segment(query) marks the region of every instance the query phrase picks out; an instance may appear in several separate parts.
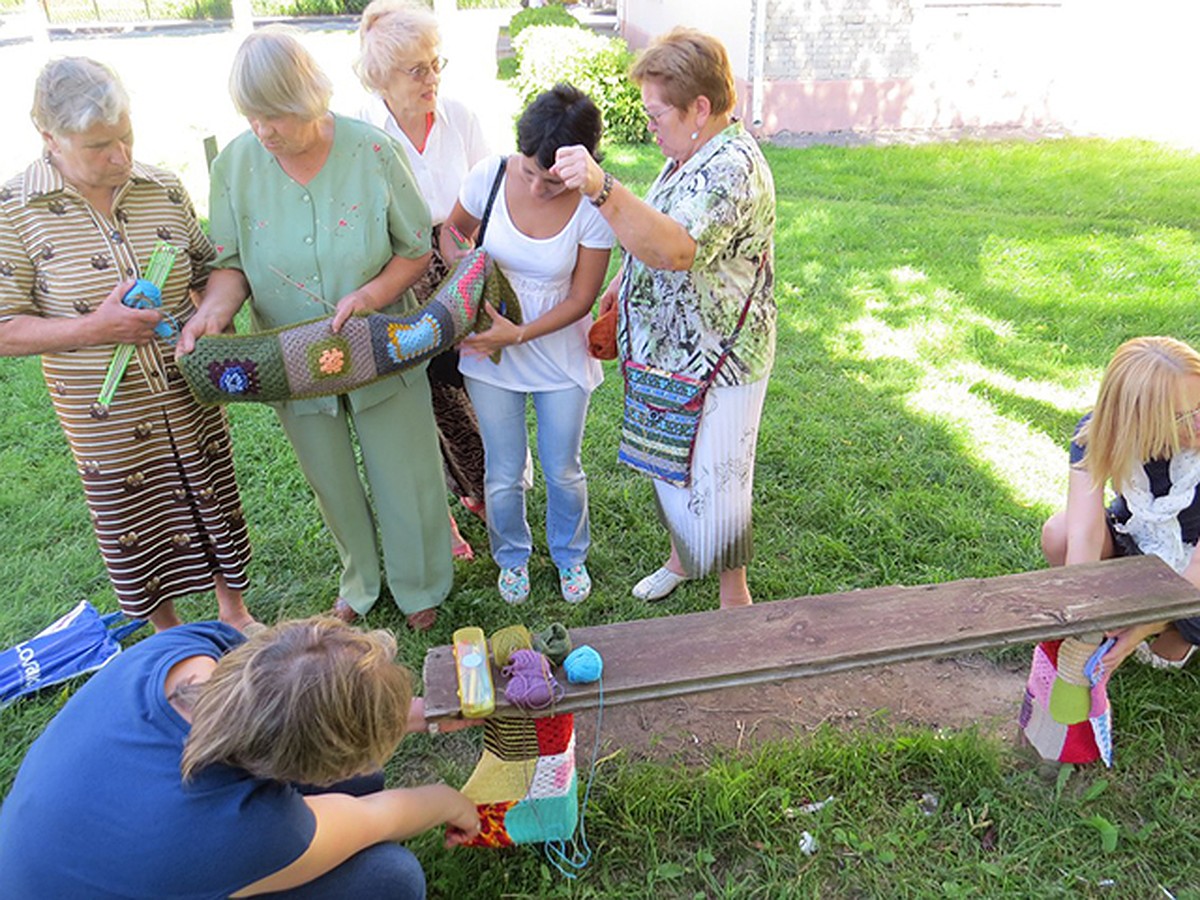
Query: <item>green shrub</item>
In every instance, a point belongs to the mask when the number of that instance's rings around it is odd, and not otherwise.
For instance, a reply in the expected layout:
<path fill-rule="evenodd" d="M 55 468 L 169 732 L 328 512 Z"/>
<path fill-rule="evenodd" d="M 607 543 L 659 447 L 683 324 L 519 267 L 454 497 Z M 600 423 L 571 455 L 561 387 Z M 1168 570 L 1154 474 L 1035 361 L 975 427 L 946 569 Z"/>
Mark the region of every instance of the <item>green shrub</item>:
<path fill-rule="evenodd" d="M 508 26 L 508 32 L 510 39 L 514 39 L 524 29 L 533 26 L 551 25 L 583 28 L 582 24 L 563 7 L 555 5 L 550 5 L 545 7 L 524 9 L 513 16 Z"/>
<path fill-rule="evenodd" d="M 519 64 L 515 84 L 523 106 L 556 83 L 567 82 L 586 92 L 598 106 L 604 117 L 606 139 L 613 142 L 638 143 L 647 140 L 646 121 L 642 108 L 640 92 L 627 76 L 632 57 L 623 39 L 599 37 L 586 29 L 555 26 L 534 26 L 523 30 L 512 45 Z"/>
<path fill-rule="evenodd" d="M 515 57 L 503 57 L 497 61 L 497 78 L 502 81 L 510 81 L 516 77 L 518 69 Z"/>
<path fill-rule="evenodd" d="M 152 17 L 157 18 L 199 20 L 228 19 L 232 18 L 232 0 L 174 0 L 169 2 L 151 3 Z"/>
<path fill-rule="evenodd" d="M 266 16 L 319 16 L 353 14 L 360 14 L 370 0 L 252 0 L 252 9 L 255 15 Z"/>

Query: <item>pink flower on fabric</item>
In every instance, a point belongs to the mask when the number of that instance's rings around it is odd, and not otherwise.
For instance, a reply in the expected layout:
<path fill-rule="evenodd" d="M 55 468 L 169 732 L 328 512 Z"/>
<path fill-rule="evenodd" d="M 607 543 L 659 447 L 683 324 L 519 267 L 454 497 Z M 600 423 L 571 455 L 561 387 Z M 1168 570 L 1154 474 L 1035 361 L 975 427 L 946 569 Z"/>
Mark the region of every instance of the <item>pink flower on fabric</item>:
<path fill-rule="evenodd" d="M 332 375 L 341 372 L 344 367 L 345 359 L 343 352 L 337 348 L 330 348 L 321 353 L 319 360 L 319 364 L 321 372 L 327 375 Z"/>
<path fill-rule="evenodd" d="M 377 153 L 381 151 L 381 145 L 377 143 L 373 143 L 373 150 Z"/>
<path fill-rule="evenodd" d="M 340 227 L 346 227 L 348 224 L 347 220 L 343 218 L 339 220 L 339 223 L 338 223 Z"/>

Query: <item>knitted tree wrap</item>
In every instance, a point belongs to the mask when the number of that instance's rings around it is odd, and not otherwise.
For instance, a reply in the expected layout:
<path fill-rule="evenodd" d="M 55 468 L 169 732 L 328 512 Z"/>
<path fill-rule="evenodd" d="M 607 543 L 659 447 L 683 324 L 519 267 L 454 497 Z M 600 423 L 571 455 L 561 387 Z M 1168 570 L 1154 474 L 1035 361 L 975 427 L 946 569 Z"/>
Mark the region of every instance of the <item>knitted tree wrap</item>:
<path fill-rule="evenodd" d="M 520 323 L 519 304 L 506 278 L 482 250 L 475 250 L 460 262 L 422 309 L 405 316 L 375 314 L 347 319 L 338 335 L 333 333 L 330 318 L 312 320 L 267 331 L 241 335 L 208 335 L 198 340 L 193 351 L 180 359 L 180 371 L 199 402 L 206 405 L 244 401 L 277 402 L 345 393 L 414 366 L 455 345 L 473 330 L 484 330 L 479 315 L 485 298 L 506 316 Z"/>
<path fill-rule="evenodd" d="M 483 827 L 480 835 L 468 845 L 492 847 L 572 839 L 578 820 L 578 788 L 575 761 L 575 741 L 573 715 L 568 713 L 536 719 L 508 717 L 491 717 L 484 722 L 484 749 L 477 767 L 461 791 L 476 804 Z"/>
<path fill-rule="evenodd" d="M 1112 765 L 1112 718 L 1107 693 L 1107 678 L 1102 677 L 1088 687 L 1076 685 L 1065 679 L 1078 677 L 1077 672 L 1083 669 L 1077 658 L 1081 651 L 1072 638 L 1065 641 L 1046 641 L 1036 645 L 1018 722 L 1025 737 L 1045 760 L 1078 764 L 1102 760 L 1107 767 Z M 1054 703 L 1055 691 L 1066 687 L 1084 691 L 1086 707 L 1081 715 L 1063 716 Z"/>

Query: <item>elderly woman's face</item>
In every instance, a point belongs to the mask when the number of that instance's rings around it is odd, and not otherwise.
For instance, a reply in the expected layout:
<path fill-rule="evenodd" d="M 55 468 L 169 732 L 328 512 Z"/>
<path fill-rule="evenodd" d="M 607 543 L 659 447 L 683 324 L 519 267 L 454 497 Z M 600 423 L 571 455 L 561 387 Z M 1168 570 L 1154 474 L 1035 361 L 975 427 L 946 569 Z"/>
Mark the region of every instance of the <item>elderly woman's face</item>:
<path fill-rule="evenodd" d="M 248 115 L 247 119 L 249 126 L 264 148 L 274 156 L 291 156 L 303 153 L 312 147 L 319 138 L 319 120 L 307 120 L 295 115 L 289 114 L 278 116 Z"/>
<path fill-rule="evenodd" d="M 81 189 L 116 189 L 125 183 L 131 175 L 133 134 L 129 117 L 123 114 L 114 124 L 96 124 L 84 131 L 59 135 L 42 134 L 53 164 L 67 182 Z"/>
<path fill-rule="evenodd" d="M 671 105 L 657 83 L 648 80 L 642 83 L 641 90 L 643 105 L 648 121 L 648 127 L 665 156 L 681 162 L 687 159 L 694 151 L 694 141 L 689 137 L 695 129 L 694 124 L 689 124 L 689 111 L 679 109 Z"/>
<path fill-rule="evenodd" d="M 396 114 L 426 114 L 435 110 L 440 82 L 440 74 L 443 63 L 437 44 L 429 44 L 418 48 L 411 54 L 401 59 L 391 73 L 383 97 Z"/>

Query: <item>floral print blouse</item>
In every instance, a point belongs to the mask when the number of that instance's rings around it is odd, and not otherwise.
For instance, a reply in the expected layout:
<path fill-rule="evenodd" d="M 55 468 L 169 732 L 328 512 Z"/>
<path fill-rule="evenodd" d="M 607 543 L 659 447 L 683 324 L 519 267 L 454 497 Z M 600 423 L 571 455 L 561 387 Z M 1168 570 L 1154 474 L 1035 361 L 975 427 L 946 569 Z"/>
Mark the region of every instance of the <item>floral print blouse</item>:
<path fill-rule="evenodd" d="M 750 300 L 745 323 L 715 381 L 720 386 L 758 381 L 769 373 L 774 357 L 776 310 L 773 293 L 773 239 L 775 224 L 775 198 L 772 174 L 755 140 L 736 122 L 711 139 L 678 169 L 669 160 L 646 196 L 647 203 L 681 223 L 698 244 L 693 265 L 686 271 L 657 270 L 626 254 L 619 297 L 620 323 L 618 346 L 622 357 L 700 379 L 708 377 L 722 353 L 722 344 L 733 334 L 745 303 Z"/>

